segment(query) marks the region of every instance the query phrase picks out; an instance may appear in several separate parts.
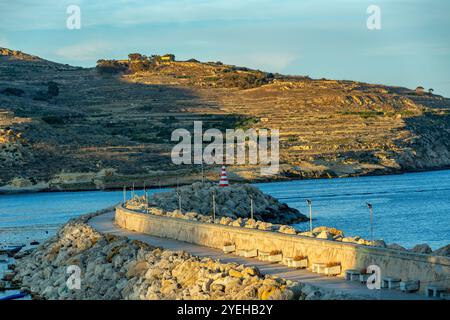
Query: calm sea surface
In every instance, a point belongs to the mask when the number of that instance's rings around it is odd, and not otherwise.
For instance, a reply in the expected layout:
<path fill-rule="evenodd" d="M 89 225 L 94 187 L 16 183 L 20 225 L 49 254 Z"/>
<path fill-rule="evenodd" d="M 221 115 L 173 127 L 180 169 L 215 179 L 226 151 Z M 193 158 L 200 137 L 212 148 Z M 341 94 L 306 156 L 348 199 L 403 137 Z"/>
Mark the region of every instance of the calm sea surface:
<path fill-rule="evenodd" d="M 366 202 L 372 203 L 374 208 L 374 232 L 376 238 L 383 239 L 389 243 L 397 243 L 407 247 L 420 243 L 428 243 L 434 250 L 450 243 L 450 170 L 439 171 L 398 175 L 339 179 L 310 180 L 270 183 L 256 184 L 261 190 L 268 193 L 307 214 L 309 210 L 305 200 L 310 198 L 313 203 L 313 226 L 325 225 L 335 227 L 344 231 L 346 235 L 358 235 L 369 238 L 370 230 L 370 217 Z M 81 192 L 42 193 L 13 195 L 0 195 L 0 244 L 18 244 L 36 240 L 40 241 L 55 233 L 59 226 L 71 218 L 86 213 L 101 209 L 121 201 L 123 196 L 121 191 L 105 192 L 99 191 Z M 307 230 L 309 224 L 298 224 L 297 228 Z"/>

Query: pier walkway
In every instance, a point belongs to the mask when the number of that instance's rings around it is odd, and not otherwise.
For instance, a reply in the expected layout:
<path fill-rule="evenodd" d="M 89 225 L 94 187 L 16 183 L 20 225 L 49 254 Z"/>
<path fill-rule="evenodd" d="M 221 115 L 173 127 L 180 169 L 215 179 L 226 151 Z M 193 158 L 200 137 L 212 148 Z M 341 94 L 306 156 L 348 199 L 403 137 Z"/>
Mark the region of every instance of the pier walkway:
<path fill-rule="evenodd" d="M 149 244 L 155 246 L 176 251 L 183 250 L 195 256 L 217 259 L 224 263 L 228 263 L 232 262 L 249 266 L 254 266 L 258 267 L 262 274 L 269 274 L 273 276 L 300 282 L 316 286 L 324 289 L 333 290 L 340 293 L 363 296 L 369 299 L 384 300 L 422 300 L 427 299 L 424 295 L 413 293 L 406 293 L 396 290 L 380 289 L 382 290 L 369 290 L 366 286 L 356 282 L 350 282 L 340 278 L 322 276 L 303 269 L 295 269 L 279 264 L 260 261 L 254 258 L 246 258 L 230 254 L 225 254 L 221 250 L 189 243 L 183 242 L 176 240 L 156 237 L 123 229 L 114 224 L 114 212 L 109 212 L 93 218 L 87 223 L 100 232 L 121 236 L 125 236 L 131 239 L 138 240 Z"/>

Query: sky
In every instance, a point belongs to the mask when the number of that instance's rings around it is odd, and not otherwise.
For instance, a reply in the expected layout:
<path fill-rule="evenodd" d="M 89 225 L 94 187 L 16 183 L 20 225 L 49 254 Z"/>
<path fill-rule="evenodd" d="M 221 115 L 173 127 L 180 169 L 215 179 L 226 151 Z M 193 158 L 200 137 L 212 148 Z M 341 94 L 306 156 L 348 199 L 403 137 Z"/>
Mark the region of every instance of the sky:
<path fill-rule="evenodd" d="M 138 52 L 146 55 L 172 53 L 180 60 L 195 58 L 201 61 L 216 61 L 286 74 L 308 75 L 313 78 L 343 79 L 415 88 L 420 85 L 426 88 L 434 88 L 434 93 L 450 97 L 450 1 L 446 0 L 192 0 L 17 0 L 0 0 L 0 46 L 23 51 L 50 60 L 79 66 L 92 67 L 98 59 L 122 59 L 132 52 Z M 365 22 L 372 15 L 366 11 L 371 4 L 380 8 L 381 30 L 370 30 Z M 70 15 L 66 10 L 71 4 L 80 7 L 80 29 L 67 29 L 66 22 Z"/>

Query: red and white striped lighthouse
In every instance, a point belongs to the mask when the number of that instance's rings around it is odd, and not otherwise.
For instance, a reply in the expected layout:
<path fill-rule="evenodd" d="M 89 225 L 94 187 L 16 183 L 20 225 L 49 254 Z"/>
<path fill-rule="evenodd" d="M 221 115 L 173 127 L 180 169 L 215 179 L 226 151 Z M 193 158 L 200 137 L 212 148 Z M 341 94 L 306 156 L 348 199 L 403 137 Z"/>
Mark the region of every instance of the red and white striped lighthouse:
<path fill-rule="evenodd" d="M 222 166 L 221 170 L 221 174 L 220 179 L 219 186 L 224 187 L 229 186 L 226 170 L 225 166 Z"/>

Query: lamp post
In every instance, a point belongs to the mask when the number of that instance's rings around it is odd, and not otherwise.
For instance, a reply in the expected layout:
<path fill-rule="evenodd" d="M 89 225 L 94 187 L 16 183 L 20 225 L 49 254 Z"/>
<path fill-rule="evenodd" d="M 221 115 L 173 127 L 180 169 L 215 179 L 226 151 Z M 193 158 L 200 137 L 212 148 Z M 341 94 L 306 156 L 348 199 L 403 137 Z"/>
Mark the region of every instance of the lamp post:
<path fill-rule="evenodd" d="M 367 202 L 367 204 L 366 202 L 368 209 L 369 207 L 370 215 L 370 227 L 371 239 L 372 243 L 374 241 L 373 224 L 373 208 L 372 204 Z"/>
<path fill-rule="evenodd" d="M 204 170 L 203 159 L 202 157 L 201 166 L 202 181 L 202 185 L 204 185 Z"/>
<path fill-rule="evenodd" d="M 254 213 L 253 200 L 253 196 L 250 195 L 250 208 L 251 218 L 253 221 L 254 217 Z"/>
<path fill-rule="evenodd" d="M 212 195 L 212 201 L 213 217 L 213 224 L 215 221 L 216 205 L 215 202 L 215 193 L 213 190 Z"/>
<path fill-rule="evenodd" d="M 148 215 L 149 210 L 148 195 L 147 190 L 145 190 L 145 198 L 146 212 Z"/>
<path fill-rule="evenodd" d="M 309 207 L 310 224 L 310 230 L 312 236 L 312 229 L 313 231 L 312 226 L 312 201 L 309 199 L 306 200 L 306 201 Z"/>
<path fill-rule="evenodd" d="M 144 179 L 143 184 L 143 194 L 146 201 L 146 183 Z"/>
<path fill-rule="evenodd" d="M 123 189 L 123 203 L 125 207 L 126 199 L 126 187 L 124 184 Z"/>
<path fill-rule="evenodd" d="M 181 214 L 182 213 L 181 202 L 181 196 L 178 190 L 177 189 L 176 193 L 178 197 L 179 206 L 179 210 Z"/>

